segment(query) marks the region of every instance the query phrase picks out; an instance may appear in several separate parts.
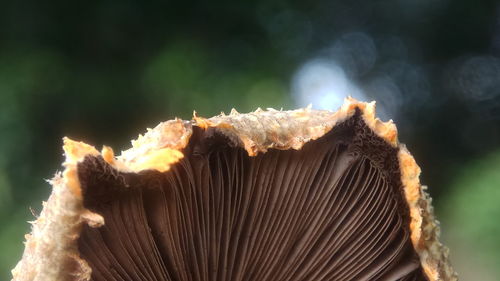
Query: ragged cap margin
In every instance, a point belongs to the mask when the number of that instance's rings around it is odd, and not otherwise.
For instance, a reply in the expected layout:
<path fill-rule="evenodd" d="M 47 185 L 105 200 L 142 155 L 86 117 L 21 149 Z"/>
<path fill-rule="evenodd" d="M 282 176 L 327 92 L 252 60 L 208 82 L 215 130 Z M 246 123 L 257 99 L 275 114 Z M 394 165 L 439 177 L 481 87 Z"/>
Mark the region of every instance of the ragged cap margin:
<path fill-rule="evenodd" d="M 192 122 L 178 119 L 163 122 L 132 142 L 132 148 L 122 152 L 120 156 L 115 157 L 112 149 L 105 146 L 100 153 L 92 146 L 64 138 L 64 149 L 66 157 L 64 173 L 57 174 L 50 182 L 53 187 L 52 193 L 39 216 L 32 224 L 32 232 L 26 236 L 25 249 L 22 259 L 12 271 L 14 281 L 90 280 L 91 268 L 79 255 L 77 241 L 84 223 L 92 227 L 100 227 L 105 223 L 103 217 L 84 208 L 80 185 L 77 175 L 77 166 L 87 155 L 100 156 L 114 168 L 124 172 L 135 172 L 152 169 L 162 172 L 166 171 L 183 157 L 182 150 L 187 145 L 192 133 L 192 125 L 206 129 L 213 128 L 233 139 L 237 139 L 251 157 L 271 149 L 300 149 L 305 143 L 319 138 L 334 128 L 334 126 L 352 116 L 358 109 L 368 127 L 393 147 L 399 147 L 398 153 L 402 182 L 411 217 L 410 227 L 412 243 L 420 258 L 423 269 L 430 281 L 458 280 L 448 260 L 448 249 L 439 242 L 439 225 L 434 217 L 430 198 L 419 181 L 420 169 L 407 149 L 397 141 L 397 128 L 392 121 L 384 122 L 375 117 L 375 102 L 367 103 L 359 102 L 352 98 L 346 98 L 342 107 L 336 112 L 314 110 L 309 107 L 292 111 L 260 110 L 246 114 L 239 114 L 234 110 L 228 115 L 223 114 L 207 119 L 194 115 Z"/>

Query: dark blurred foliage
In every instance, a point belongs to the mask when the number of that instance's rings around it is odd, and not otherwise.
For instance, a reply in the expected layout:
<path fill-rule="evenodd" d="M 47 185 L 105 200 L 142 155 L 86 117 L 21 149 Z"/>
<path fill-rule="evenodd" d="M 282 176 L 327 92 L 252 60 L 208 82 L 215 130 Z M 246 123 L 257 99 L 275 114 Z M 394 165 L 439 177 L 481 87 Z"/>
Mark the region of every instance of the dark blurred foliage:
<path fill-rule="evenodd" d="M 467 189 L 454 180 L 472 165 L 480 168 L 482 159 L 500 165 L 487 157 L 500 145 L 500 5 L 494 1 L 434 0 L 342 1 L 320 0 L 316 1 L 187 1 L 183 2 L 157 1 L 12 1 L 2 4 L 0 10 L 0 152 L 0 244 L 0 275 L 7 281 L 8 271 L 22 253 L 23 234 L 29 230 L 28 220 L 42 208 L 40 202 L 50 194 L 50 187 L 42 179 L 50 179 L 62 161 L 61 139 L 64 135 L 96 145 L 110 144 L 117 151 L 128 147 L 128 140 L 161 121 L 175 117 L 189 118 L 195 108 L 200 115 L 209 116 L 236 107 L 240 112 L 269 107 L 289 109 L 312 102 L 314 106 L 335 110 L 339 103 L 331 102 L 347 94 L 377 101 L 383 117 L 397 121 L 401 140 L 406 143 L 423 169 L 422 181 L 429 186 L 438 208 L 457 215 L 461 210 L 473 217 L 475 206 L 463 206 L 468 202 L 448 198 L 466 198 Z M 484 247 L 500 248 L 497 227 L 486 240 Z M 479 174 L 471 173 L 468 180 L 472 186 Z M 487 212 L 477 219 L 486 221 L 493 212 Z M 461 201 L 456 211 L 447 205 Z M 491 180 L 489 187 L 497 187 L 500 182 Z M 488 206 L 498 209 L 491 199 Z M 483 227 L 470 222 L 470 228 Z M 338 91 L 327 88 L 332 84 Z"/>

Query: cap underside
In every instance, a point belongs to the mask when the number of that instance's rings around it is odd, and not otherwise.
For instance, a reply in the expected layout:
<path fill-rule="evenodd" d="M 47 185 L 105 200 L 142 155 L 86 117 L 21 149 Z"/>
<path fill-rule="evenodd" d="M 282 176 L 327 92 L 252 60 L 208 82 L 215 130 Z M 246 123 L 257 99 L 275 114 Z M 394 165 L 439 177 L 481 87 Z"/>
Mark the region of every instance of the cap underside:
<path fill-rule="evenodd" d="M 410 239 L 410 213 L 403 189 L 398 158 L 398 150 L 373 133 L 358 112 L 323 136 L 307 143 L 299 150 L 280 150 L 272 149 L 252 157 L 237 143 L 227 137 L 215 128 L 203 129 L 193 126 L 193 134 L 182 152 L 184 157 L 164 172 L 149 170 L 136 173 L 119 172 L 99 156 L 87 156 L 78 165 L 78 176 L 82 191 L 84 207 L 103 216 L 105 224 L 97 229 L 85 225 L 78 242 L 80 255 L 92 268 L 92 280 L 329 280 L 427 280 Z"/>

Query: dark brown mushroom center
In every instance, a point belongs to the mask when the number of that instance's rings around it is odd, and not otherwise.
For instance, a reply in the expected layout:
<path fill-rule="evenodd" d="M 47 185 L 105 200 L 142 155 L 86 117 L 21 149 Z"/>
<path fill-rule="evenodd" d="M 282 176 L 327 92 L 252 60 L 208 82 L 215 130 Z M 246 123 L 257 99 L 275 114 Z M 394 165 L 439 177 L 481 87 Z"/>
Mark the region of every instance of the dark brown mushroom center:
<path fill-rule="evenodd" d="M 272 150 L 251 158 L 244 150 L 214 129 L 205 130 L 195 127 L 190 143 L 184 150 L 185 157 L 167 172 L 145 171 L 138 174 L 118 172 L 98 157 L 88 157 L 78 165 L 78 174 L 83 190 L 85 207 L 104 216 L 106 225 L 95 229 L 85 226 L 79 241 L 79 250 L 92 269 L 92 280 L 232 280 L 312 281 L 321 280 L 426 280 L 409 238 L 409 212 L 402 189 L 396 150 L 375 135 L 364 123 L 358 112 L 321 138 L 308 143 L 300 150 Z"/>

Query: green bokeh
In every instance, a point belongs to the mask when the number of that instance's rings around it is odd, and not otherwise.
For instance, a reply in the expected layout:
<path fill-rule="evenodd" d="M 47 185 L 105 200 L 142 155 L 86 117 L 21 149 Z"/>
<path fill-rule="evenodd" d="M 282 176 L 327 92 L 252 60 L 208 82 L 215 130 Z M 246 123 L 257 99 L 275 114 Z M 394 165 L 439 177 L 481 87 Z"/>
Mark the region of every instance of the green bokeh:
<path fill-rule="evenodd" d="M 452 189 L 447 200 L 447 205 L 443 207 L 444 227 L 446 234 L 446 239 L 450 241 L 450 246 L 459 266 L 465 269 L 468 260 L 471 264 L 468 269 L 473 272 L 479 270 L 473 265 L 489 270 L 493 276 L 500 276 L 500 268 L 496 265 L 500 264 L 500 201 L 500 151 L 495 151 L 489 155 L 473 161 L 461 168 L 453 180 Z M 470 273 L 465 272 L 468 278 L 474 277 Z"/>

